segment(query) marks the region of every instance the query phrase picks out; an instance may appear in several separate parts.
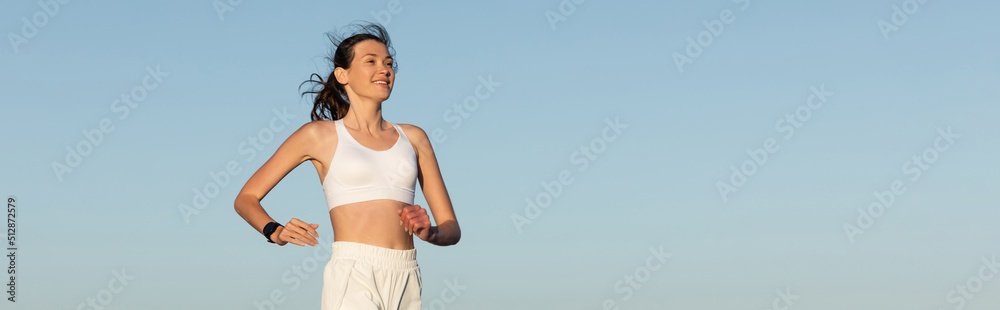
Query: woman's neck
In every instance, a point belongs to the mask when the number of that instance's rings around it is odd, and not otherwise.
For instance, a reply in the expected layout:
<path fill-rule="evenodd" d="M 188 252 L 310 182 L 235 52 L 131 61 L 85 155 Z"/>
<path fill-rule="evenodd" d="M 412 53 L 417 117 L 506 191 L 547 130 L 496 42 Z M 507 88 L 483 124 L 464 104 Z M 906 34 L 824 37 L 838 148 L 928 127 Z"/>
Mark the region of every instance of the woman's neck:
<path fill-rule="evenodd" d="M 381 103 L 360 101 L 351 103 L 347 114 L 343 119 L 344 123 L 348 124 L 362 131 L 370 133 L 374 133 L 382 131 L 386 129 L 386 125 L 382 115 Z"/>

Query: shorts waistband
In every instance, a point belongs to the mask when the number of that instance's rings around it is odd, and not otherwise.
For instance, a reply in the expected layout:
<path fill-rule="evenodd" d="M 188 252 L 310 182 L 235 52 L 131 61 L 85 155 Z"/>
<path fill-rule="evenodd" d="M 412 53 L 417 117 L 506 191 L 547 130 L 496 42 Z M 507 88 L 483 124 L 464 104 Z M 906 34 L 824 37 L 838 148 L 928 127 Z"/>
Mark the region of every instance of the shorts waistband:
<path fill-rule="evenodd" d="M 348 259 L 366 263 L 379 267 L 400 270 L 416 268 L 418 266 L 416 260 L 416 249 L 402 250 L 398 250 L 360 243 L 343 241 L 337 241 L 332 244 L 332 259 Z"/>

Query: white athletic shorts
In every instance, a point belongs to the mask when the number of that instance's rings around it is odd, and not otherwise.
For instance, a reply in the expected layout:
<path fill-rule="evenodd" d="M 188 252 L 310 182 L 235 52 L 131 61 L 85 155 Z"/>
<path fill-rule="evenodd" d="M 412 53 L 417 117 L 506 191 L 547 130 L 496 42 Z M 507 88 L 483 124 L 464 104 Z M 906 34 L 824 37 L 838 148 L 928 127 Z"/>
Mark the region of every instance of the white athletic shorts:
<path fill-rule="evenodd" d="M 324 270 L 324 283 L 322 291 L 321 310 L 355 309 L 402 310 L 421 310 L 421 292 L 422 286 L 419 267 L 416 261 L 416 249 L 396 250 L 361 243 L 338 241 L 332 244 L 332 257 Z"/>

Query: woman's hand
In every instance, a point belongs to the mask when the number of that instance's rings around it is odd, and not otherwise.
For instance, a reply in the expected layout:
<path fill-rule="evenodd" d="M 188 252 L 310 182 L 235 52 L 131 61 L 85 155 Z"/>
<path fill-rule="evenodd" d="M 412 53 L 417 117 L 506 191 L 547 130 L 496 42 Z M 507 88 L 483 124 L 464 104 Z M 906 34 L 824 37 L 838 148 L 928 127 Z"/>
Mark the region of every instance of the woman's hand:
<path fill-rule="evenodd" d="M 307 244 L 314 246 L 318 244 L 318 234 L 316 231 L 319 225 L 317 224 L 308 224 L 296 218 L 292 218 L 284 227 L 279 227 L 273 235 L 277 235 L 277 240 L 274 240 L 277 244 L 282 246 L 288 243 L 292 243 L 297 245 L 304 246 Z"/>
<path fill-rule="evenodd" d="M 400 222 L 406 232 L 410 234 L 416 234 L 421 240 L 428 241 L 433 237 L 432 226 L 426 210 L 418 205 L 410 205 L 396 212 L 400 215 L 401 222 Z"/>

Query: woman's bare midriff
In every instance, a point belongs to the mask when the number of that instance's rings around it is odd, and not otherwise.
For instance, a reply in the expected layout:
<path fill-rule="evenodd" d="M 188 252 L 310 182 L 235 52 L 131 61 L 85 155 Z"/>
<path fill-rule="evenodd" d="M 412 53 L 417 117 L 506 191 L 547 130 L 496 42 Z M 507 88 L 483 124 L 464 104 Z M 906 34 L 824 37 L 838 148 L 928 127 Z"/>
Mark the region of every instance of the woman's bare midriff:
<path fill-rule="evenodd" d="M 379 199 L 342 205 L 336 207 L 329 211 L 334 233 L 334 241 L 345 241 L 361 243 L 392 249 L 405 250 L 414 249 L 413 237 L 406 232 L 400 224 L 400 217 L 397 212 L 408 205 L 400 201 L 385 199 Z"/>

